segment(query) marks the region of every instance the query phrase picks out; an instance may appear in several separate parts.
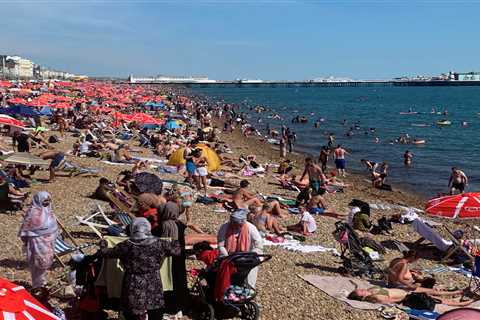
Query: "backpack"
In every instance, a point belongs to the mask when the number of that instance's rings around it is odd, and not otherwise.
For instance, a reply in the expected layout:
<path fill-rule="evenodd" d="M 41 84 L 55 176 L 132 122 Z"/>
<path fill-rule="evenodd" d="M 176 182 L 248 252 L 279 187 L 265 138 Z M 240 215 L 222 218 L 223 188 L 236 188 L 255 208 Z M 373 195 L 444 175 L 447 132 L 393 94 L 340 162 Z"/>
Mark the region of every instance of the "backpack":
<path fill-rule="evenodd" d="M 442 302 L 440 300 L 436 299 L 433 298 L 424 293 L 411 293 L 406 296 L 402 302 L 403 305 L 408 307 L 412 309 L 433 311 L 435 309 L 435 305 Z"/>

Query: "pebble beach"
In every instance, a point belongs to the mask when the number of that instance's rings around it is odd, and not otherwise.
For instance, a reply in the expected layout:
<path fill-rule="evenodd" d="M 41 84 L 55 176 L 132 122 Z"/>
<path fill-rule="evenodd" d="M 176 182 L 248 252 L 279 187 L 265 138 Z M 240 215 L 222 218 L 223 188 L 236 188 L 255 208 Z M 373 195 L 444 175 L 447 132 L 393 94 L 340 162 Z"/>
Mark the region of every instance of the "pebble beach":
<path fill-rule="evenodd" d="M 266 246 L 264 252 L 273 256 L 271 260 L 261 266 L 257 283 L 258 295 L 257 300 L 261 308 L 261 319 L 382 319 L 378 311 L 358 311 L 334 299 L 303 280 L 298 276 L 311 274 L 322 275 L 337 275 L 341 260 L 330 253 L 299 253 L 288 251 L 280 247 Z M 76 216 L 85 216 L 94 210 L 98 204 L 108 211 L 108 203 L 88 198 L 98 184 L 98 177 L 58 177 L 54 182 L 34 184 L 29 191 L 33 194 L 38 191 L 45 190 L 51 193 L 54 211 L 58 219 L 80 243 L 98 243 L 99 239 L 90 229 L 78 223 Z M 338 212 L 349 212 L 348 203 L 353 199 L 360 199 L 369 203 L 393 204 L 414 207 L 422 209 L 426 202 L 422 196 L 402 191 L 387 192 L 371 188 L 371 182 L 366 181 L 366 175 L 350 174 L 342 181 L 349 185 L 344 192 L 329 194 L 325 197 L 327 204 Z M 22 250 L 22 243 L 17 235 L 22 219 L 22 212 L 1 214 L 1 225 L 0 275 L 11 280 L 29 282 L 30 277 Z M 229 146 L 233 152 L 227 156 L 236 160 L 241 155 L 256 154 L 258 163 L 278 163 L 280 159 L 278 150 L 258 138 L 245 138 L 238 128 L 231 134 L 219 133 L 218 138 Z M 192 216 L 193 222 L 208 233 L 215 234 L 221 224 L 228 220 L 228 213 L 219 213 L 214 211 L 215 207 L 194 203 Z M 307 238 L 305 243 L 340 249 L 332 234 L 335 228 L 336 219 L 317 215 L 316 219 L 318 228 L 315 234 Z M 252 192 L 289 198 L 295 198 L 297 193 L 280 188 L 271 171 L 262 176 L 250 178 Z M 69 160 L 82 166 L 100 169 L 99 177 L 105 177 L 113 181 L 121 170 L 130 169 L 131 165 L 120 166 L 108 165 L 94 158 L 81 158 L 68 156 Z M 390 236 L 378 235 L 374 237 L 377 242 L 386 243 L 393 238 L 403 242 L 413 242 L 418 239 L 418 235 L 413 233 L 409 225 L 395 224 L 393 232 Z M 466 277 L 450 272 L 436 275 L 439 283 L 446 287 L 460 287 L 469 281 Z M 418 261 L 416 268 L 430 268 L 438 264 L 438 257 L 428 249 L 424 253 L 431 257 Z M 296 163 L 295 173 L 301 175 L 305 154 L 293 153 L 287 156 Z M 388 250 L 380 264 L 384 266 L 393 258 L 400 256 L 400 252 L 392 246 L 385 245 Z M 49 276 L 51 283 L 65 280 L 58 280 L 66 270 L 57 264 Z M 57 150 L 68 151 L 75 139 L 69 136 L 64 140 L 54 146 Z M 372 210 L 373 219 L 400 213 L 398 210 Z M 140 148 L 134 144 L 135 148 L 142 151 L 134 154 L 143 157 L 154 157 L 151 150 Z M 280 221 L 283 226 L 297 222 L 298 217 L 291 215 Z M 71 307 L 69 301 L 62 298 L 60 291 L 56 297 L 68 311 Z M 40 179 L 48 179 L 48 171 L 39 171 L 35 176 Z M 161 173 L 162 178 L 180 180 L 178 175 Z M 187 268 L 199 267 L 199 262 L 187 261 Z M 446 222 L 454 229 L 467 226 Z M 71 313 L 68 319 L 74 319 L 76 315 Z M 222 120 L 218 120 L 218 127 L 221 127 Z"/>

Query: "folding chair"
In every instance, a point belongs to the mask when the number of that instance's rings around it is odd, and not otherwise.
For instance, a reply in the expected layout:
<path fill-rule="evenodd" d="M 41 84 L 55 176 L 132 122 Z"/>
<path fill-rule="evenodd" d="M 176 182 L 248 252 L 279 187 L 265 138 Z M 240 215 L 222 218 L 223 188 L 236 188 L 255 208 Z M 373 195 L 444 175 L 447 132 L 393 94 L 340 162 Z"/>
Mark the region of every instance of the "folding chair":
<path fill-rule="evenodd" d="M 461 242 L 454 235 L 449 229 L 446 225 L 444 227 L 447 232 L 447 234 L 452 242 L 452 246 L 449 249 L 445 255 L 442 260 L 443 261 L 447 260 L 448 258 L 458 251 L 459 251 L 466 255 L 469 259 L 473 261 L 474 259 L 470 253 L 464 248 Z"/>
<path fill-rule="evenodd" d="M 96 211 L 92 214 L 90 216 L 86 217 L 75 216 L 79 223 L 87 226 L 91 228 L 93 232 L 99 236 L 101 238 L 103 238 L 103 236 L 99 229 L 106 229 L 111 226 L 115 224 L 115 222 L 108 218 L 101 207 L 97 203 L 97 207 L 98 211 Z M 98 218 L 102 218 L 105 223 L 104 224 L 99 221 Z"/>
<path fill-rule="evenodd" d="M 475 294 L 479 294 L 477 293 L 480 292 L 480 256 L 476 255 L 473 260 L 472 273 L 469 282 L 468 288 L 470 288 L 470 292 Z"/>
<path fill-rule="evenodd" d="M 71 253 L 79 251 L 83 253 L 82 249 L 84 249 L 93 245 L 92 243 L 86 244 L 81 244 L 80 246 L 66 229 L 62 223 L 57 219 L 57 223 L 62 231 L 62 234 L 57 237 L 54 248 L 54 254 L 56 259 L 63 267 L 67 267 L 60 258 Z M 72 244 L 65 242 L 67 238 Z"/>
<path fill-rule="evenodd" d="M 128 213 L 130 214 L 133 208 L 133 204 L 129 204 L 129 196 L 126 195 L 120 191 L 109 191 L 105 193 L 107 197 L 110 202 L 118 212 L 123 212 Z M 124 200 L 123 202 L 119 197 L 119 196 L 125 199 Z"/>

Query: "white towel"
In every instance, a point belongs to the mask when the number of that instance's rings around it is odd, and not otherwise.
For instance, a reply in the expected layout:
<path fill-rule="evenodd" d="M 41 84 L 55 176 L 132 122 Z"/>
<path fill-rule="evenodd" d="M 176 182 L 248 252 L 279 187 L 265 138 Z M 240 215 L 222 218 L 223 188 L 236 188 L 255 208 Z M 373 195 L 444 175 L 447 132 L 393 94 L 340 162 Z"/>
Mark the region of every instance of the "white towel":
<path fill-rule="evenodd" d="M 442 238 L 437 232 L 422 221 L 417 218 L 412 224 L 413 229 L 424 238 L 432 243 L 435 247 L 444 252 L 448 250 L 453 243 Z"/>

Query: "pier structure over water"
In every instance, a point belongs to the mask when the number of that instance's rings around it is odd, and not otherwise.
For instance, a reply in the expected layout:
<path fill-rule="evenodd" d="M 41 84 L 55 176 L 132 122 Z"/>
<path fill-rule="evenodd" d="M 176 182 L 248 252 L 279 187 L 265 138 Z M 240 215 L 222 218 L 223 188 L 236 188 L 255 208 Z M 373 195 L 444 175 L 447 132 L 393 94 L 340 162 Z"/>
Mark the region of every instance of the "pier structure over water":
<path fill-rule="evenodd" d="M 257 80 L 253 81 L 231 80 L 215 80 L 188 78 L 180 79 L 163 79 L 159 80 L 156 78 L 136 78 L 130 77 L 127 83 L 134 84 L 161 84 L 180 85 L 192 88 L 223 87 L 367 87 L 420 86 L 480 86 L 480 81 L 439 80 L 363 80 L 341 81 L 264 81 Z"/>

